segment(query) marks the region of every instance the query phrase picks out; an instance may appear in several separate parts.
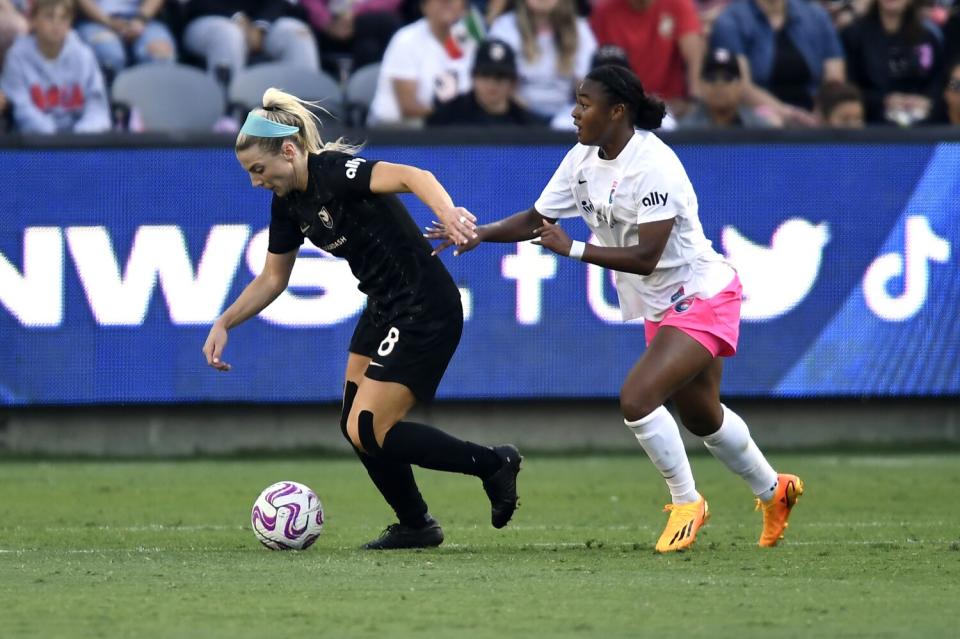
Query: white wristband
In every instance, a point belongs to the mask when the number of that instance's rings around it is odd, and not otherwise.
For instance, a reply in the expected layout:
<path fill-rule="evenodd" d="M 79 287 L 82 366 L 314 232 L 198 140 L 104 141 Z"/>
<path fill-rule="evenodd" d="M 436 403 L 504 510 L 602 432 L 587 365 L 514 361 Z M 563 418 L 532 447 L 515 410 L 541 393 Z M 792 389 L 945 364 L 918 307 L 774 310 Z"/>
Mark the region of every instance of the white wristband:
<path fill-rule="evenodd" d="M 582 259 L 585 249 L 586 244 L 581 241 L 573 241 L 570 248 L 568 255 L 571 258 L 579 260 L 583 260 Z"/>

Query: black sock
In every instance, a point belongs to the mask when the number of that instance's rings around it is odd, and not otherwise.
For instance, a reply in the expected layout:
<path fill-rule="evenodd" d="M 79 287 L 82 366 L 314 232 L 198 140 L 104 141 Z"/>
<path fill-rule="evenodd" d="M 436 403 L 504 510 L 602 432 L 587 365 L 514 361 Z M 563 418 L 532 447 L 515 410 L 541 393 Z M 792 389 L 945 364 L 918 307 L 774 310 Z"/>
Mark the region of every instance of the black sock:
<path fill-rule="evenodd" d="M 429 522 L 427 506 L 416 484 L 410 465 L 380 456 L 372 457 L 360 451 L 356 451 L 357 455 L 374 484 L 387 502 L 393 509 L 402 525 L 412 528 L 422 528 Z"/>
<path fill-rule="evenodd" d="M 430 469 L 451 472 L 457 472 L 486 479 L 502 467 L 502 460 L 491 448 L 458 439 L 436 428 L 418 423 L 401 421 L 395 424 L 387 433 L 383 442 L 381 455 L 394 460 Z"/>
<path fill-rule="evenodd" d="M 349 380 L 345 382 L 343 404 L 340 424 L 343 436 L 351 445 L 377 489 L 395 512 L 400 523 L 405 526 L 413 528 L 421 528 L 429 522 L 428 509 L 416 484 L 410 465 L 381 457 L 372 457 L 357 449 L 350 439 L 347 429 L 347 420 L 358 390 L 358 384 Z"/>

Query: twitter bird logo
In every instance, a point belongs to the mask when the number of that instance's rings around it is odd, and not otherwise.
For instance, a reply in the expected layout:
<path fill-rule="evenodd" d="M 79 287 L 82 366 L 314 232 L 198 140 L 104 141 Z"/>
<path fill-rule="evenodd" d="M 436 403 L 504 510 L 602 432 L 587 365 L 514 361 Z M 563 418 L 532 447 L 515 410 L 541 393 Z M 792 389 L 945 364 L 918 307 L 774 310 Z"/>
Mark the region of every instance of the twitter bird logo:
<path fill-rule="evenodd" d="M 723 227 L 721 239 L 727 258 L 737 270 L 742 283 L 744 301 L 741 312 L 743 320 L 764 320 L 779 317 L 792 309 L 805 298 L 816 281 L 821 265 L 823 250 L 829 240 L 829 229 L 826 222 L 815 225 L 801 218 L 791 218 L 780 225 L 774 233 L 769 246 L 756 244 L 743 236 L 736 228 L 729 226 Z"/>

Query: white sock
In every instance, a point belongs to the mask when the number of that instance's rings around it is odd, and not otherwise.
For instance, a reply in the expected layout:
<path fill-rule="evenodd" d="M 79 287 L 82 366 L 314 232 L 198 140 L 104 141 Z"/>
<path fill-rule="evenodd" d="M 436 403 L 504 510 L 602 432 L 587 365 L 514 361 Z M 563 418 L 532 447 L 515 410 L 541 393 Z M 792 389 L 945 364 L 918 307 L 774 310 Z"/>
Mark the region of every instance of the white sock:
<path fill-rule="evenodd" d="M 665 407 L 661 406 L 645 417 L 632 422 L 624 420 L 625 424 L 629 427 L 648 456 L 664 478 L 669 489 L 673 504 L 693 503 L 699 499 L 691 469 L 676 421 Z"/>
<path fill-rule="evenodd" d="M 723 414 L 723 421 L 718 431 L 702 439 L 710 453 L 749 484 L 754 493 L 762 500 L 766 501 L 772 498 L 777 484 L 777 474 L 765 458 L 750 436 L 749 430 L 743 419 L 722 404 Z"/>

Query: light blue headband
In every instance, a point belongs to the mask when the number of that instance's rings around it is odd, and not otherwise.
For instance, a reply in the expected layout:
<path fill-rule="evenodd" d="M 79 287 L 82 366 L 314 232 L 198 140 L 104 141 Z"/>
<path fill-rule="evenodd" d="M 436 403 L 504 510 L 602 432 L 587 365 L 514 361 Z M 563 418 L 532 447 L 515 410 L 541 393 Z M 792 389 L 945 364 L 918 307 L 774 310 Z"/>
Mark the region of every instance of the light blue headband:
<path fill-rule="evenodd" d="M 284 137 L 300 132 L 299 127 L 282 124 L 265 118 L 254 112 L 250 112 L 247 117 L 239 133 L 254 136 L 271 138 Z"/>

